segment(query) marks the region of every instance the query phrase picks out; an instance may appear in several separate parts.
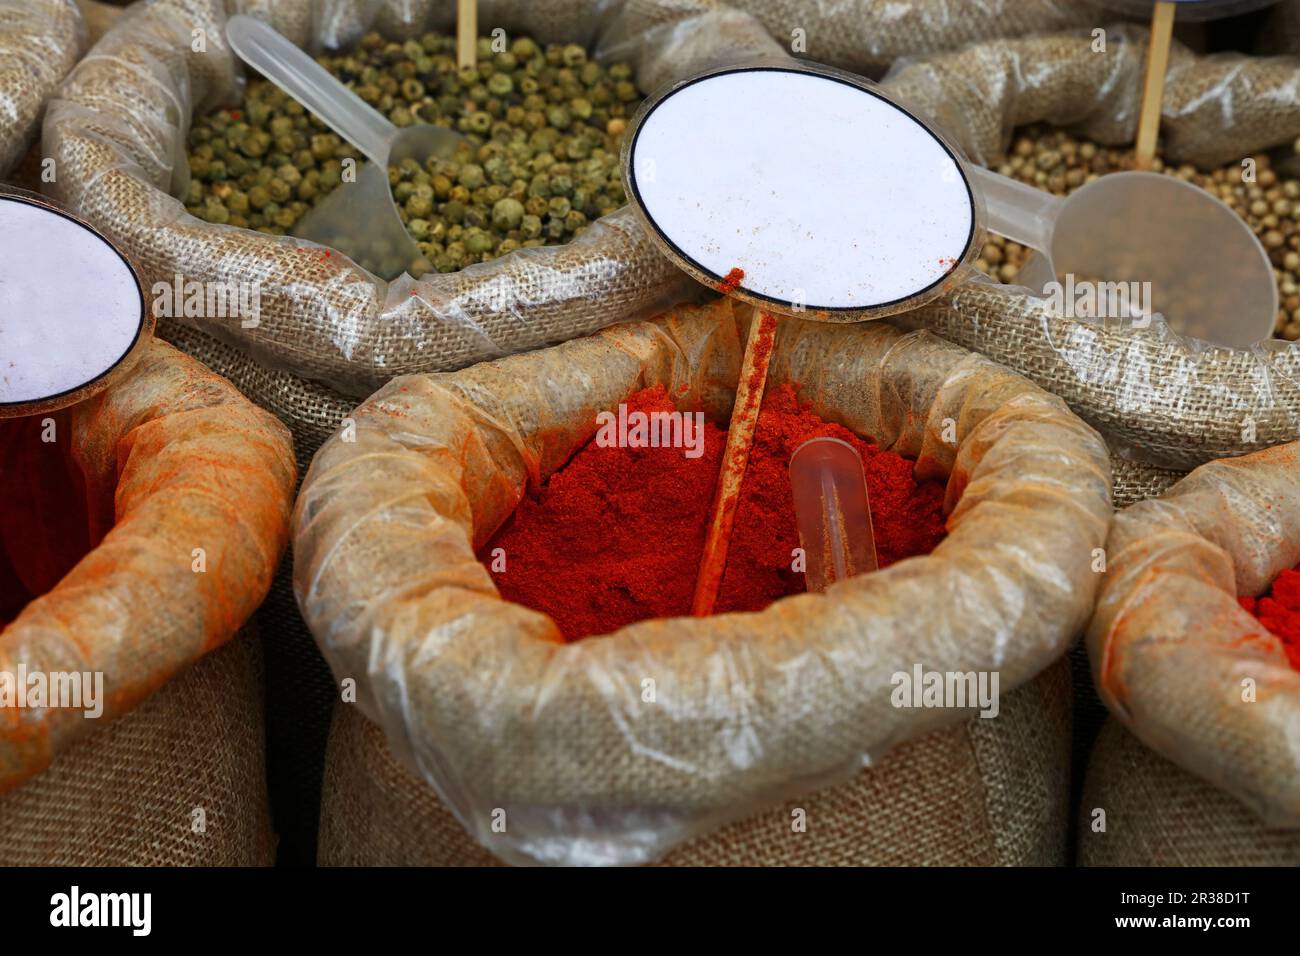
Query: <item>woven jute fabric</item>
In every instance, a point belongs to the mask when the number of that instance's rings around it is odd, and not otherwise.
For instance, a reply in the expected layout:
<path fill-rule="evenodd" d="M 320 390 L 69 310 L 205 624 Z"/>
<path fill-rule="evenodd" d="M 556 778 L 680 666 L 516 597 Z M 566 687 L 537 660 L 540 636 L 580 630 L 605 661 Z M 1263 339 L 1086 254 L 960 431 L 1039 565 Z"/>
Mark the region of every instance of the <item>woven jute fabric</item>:
<path fill-rule="evenodd" d="M 643 316 L 682 296 L 690 283 L 655 247 L 626 207 L 592 224 L 581 237 L 564 246 L 522 250 L 454 273 L 383 281 L 311 243 L 198 221 L 173 197 L 186 181 L 183 134 L 194 112 L 238 102 L 241 70 L 223 38 L 228 5 L 220 0 L 147 0 L 119 19 L 63 85 L 45 123 L 45 147 L 60 171 L 52 191 L 134 257 L 150 282 L 238 282 L 257 286 L 260 302 L 256 326 L 245 327 L 247 316 L 187 316 L 192 325 L 239 348 L 258 362 L 362 396 L 398 373 L 459 368 L 484 359 L 562 341 L 629 318 Z M 534 0 L 530 3 L 484 4 L 479 26 L 532 33 L 543 39 L 587 41 L 633 62 L 643 88 L 746 53 L 780 54 L 780 50 L 754 18 L 714 4 L 655 0 L 587 5 L 571 0 Z M 451 8 L 431 1 L 380 4 L 339 2 L 314 19 L 307 0 L 279 0 L 251 9 L 300 44 L 347 43 L 366 25 L 418 27 L 443 24 Z M 204 38 L 204 50 L 194 51 L 196 34 Z"/>
<path fill-rule="evenodd" d="M 26 153 L 39 131 L 41 118 L 47 103 L 60 82 L 74 65 L 86 42 L 87 31 L 74 0 L 0 0 L 0 178 L 8 173 Z"/>
<path fill-rule="evenodd" d="M 1022 289 L 972 279 L 947 296 L 895 320 L 904 328 L 925 328 L 1012 367 L 1066 402 L 1131 457 L 1182 472 L 1210 460 L 1264 448 L 1300 437 L 1300 348 L 1279 342 L 1249 350 L 1203 348 L 1175 337 L 1053 317 L 1042 300 Z M 1106 52 L 1095 52 L 1090 34 L 1076 33 L 989 42 L 954 53 L 897 65 L 883 83 L 888 90 L 934 121 L 978 162 L 990 163 L 1006 146 L 1013 127 L 1043 120 L 1105 143 L 1125 143 L 1133 139 L 1144 67 L 1145 31 L 1131 25 L 1108 28 Z M 1237 159 L 1254 151 L 1293 140 L 1300 129 L 1300 57 L 1250 58 L 1235 54 L 1198 57 L 1181 48 L 1174 52 L 1165 94 L 1162 125 L 1165 156 L 1208 166 Z"/>
<path fill-rule="evenodd" d="M 1261 595 L 1280 572 L 1300 562 L 1300 442 L 1201 466 L 1160 497 L 1132 505 L 1115 516 L 1106 546 L 1107 570 L 1086 639 L 1095 682 L 1105 705 L 1147 746 L 1245 803 L 1267 825 L 1300 828 L 1300 673 L 1290 666 L 1282 643 L 1238 603 L 1238 596 Z"/>
<path fill-rule="evenodd" d="M 1259 866 L 1300 866 L 1300 831 L 1267 827 L 1242 803 L 1144 746 L 1116 720 L 1106 724 L 1092 755 L 1078 821 L 1077 860 L 1080 866 L 1201 866 L 1224 867 Z M 1101 827 L 1099 811 L 1104 811 L 1104 832 Z"/>
<path fill-rule="evenodd" d="M 1064 398 L 1073 410 L 1131 456 L 1163 469 L 1185 471 L 1211 460 L 1266 448 L 1300 437 L 1300 347 L 1284 345 L 1248 350 L 1192 348 L 1174 336 L 1151 335 L 1057 317 L 1047 311 L 1045 301 L 1022 288 L 973 279 L 939 300 L 889 320 L 901 328 L 923 328 L 979 352 L 1022 373 L 1044 389 Z"/>
<path fill-rule="evenodd" d="M 1184 473 L 1175 470 L 1160 468 L 1112 455 L 1111 463 L 1113 483 L 1113 499 L 1116 509 L 1120 510 L 1136 502 L 1159 496 L 1181 478 Z"/>
<path fill-rule="evenodd" d="M 977 162 L 988 164 L 1005 150 L 1014 127 L 1044 121 L 1106 144 L 1125 144 L 1135 139 L 1149 33 L 1142 26 L 1117 22 L 1088 25 L 1104 28 L 1104 50 L 1091 29 L 977 43 L 957 51 L 896 62 L 882 83 L 890 92 L 938 124 Z M 1300 58 L 1294 56 L 1256 57 L 1232 52 L 1201 56 L 1176 43 L 1171 51 L 1161 112 L 1161 153 L 1167 159 L 1209 167 L 1237 160 L 1254 152 L 1291 142 L 1300 132 Z"/>
<path fill-rule="evenodd" d="M 256 635 L 247 632 L 179 675 L 129 715 L 111 723 L 59 756 L 51 767 L 16 790 L 0 796 L 0 866 L 263 866 L 272 863 L 274 841 L 270 825 L 264 768 L 262 667 Z"/>
<path fill-rule="evenodd" d="M 918 476 L 946 480 L 949 535 L 932 553 L 838 583 L 828 594 L 787 597 L 760 613 L 648 620 L 606 635 L 566 645 L 550 618 L 501 598 L 474 552 L 509 517 L 522 495 L 555 472 L 594 434 L 597 416 L 647 385 L 662 384 L 680 405 L 725 422 L 734 394 L 750 312 L 724 300 L 609 329 L 593 337 L 455 373 L 399 378 L 354 411 L 355 431 L 324 444 L 305 480 L 295 515 L 295 586 L 301 607 L 337 678 L 353 678 L 362 710 L 383 725 L 393 751 L 434 786 L 465 827 L 488 837 L 493 807 L 510 808 L 511 836 L 494 844 L 512 862 L 645 862 L 688 838 L 794 794 L 842 782 L 894 746 L 967 715 L 958 710 L 894 706 L 893 678 L 917 666 L 962 674 L 997 670 L 1003 693 L 1025 684 L 1062 655 L 1088 615 L 1098 578 L 1090 566 L 1110 521 L 1109 464 L 1100 438 L 1054 398 L 994 364 L 926 333 L 903 334 L 882 323 L 848 326 L 786 320 L 778 330 L 768 382 L 796 382 L 816 413 L 916 460 Z M 649 704 L 636 691 L 649 676 L 658 690 Z M 961 598 L 936 603 L 936 592 Z"/>
<path fill-rule="evenodd" d="M 848 782 L 775 805 L 681 844 L 657 864 L 667 866 L 927 866 L 1062 865 L 1065 861 L 1070 723 L 1069 667 L 1060 662 L 1004 698 L 1000 715 L 933 732 L 901 746 Z M 322 865 L 495 866 L 502 862 L 472 838 L 426 784 L 406 769 L 387 747 L 382 730 L 352 706 L 339 706 L 331 733 L 323 799 L 319 859 Z"/>
<path fill-rule="evenodd" d="M 1098 20 L 1099 12 L 1076 0 L 900 0 L 821 0 L 812 4 L 804 0 L 730 0 L 732 5 L 755 15 L 773 36 L 789 48 L 798 42 L 800 56 L 869 75 L 885 70 L 897 57 L 935 54 L 998 37 L 1016 37 L 1092 25 Z"/>

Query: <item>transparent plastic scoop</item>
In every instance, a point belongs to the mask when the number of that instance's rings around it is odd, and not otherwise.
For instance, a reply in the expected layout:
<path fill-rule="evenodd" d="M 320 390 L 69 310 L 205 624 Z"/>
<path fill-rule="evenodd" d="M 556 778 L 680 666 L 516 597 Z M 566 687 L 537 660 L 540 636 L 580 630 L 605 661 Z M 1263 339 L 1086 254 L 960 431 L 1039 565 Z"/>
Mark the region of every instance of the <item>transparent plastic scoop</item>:
<path fill-rule="evenodd" d="M 227 23 L 227 37 L 232 49 L 247 63 L 317 116 L 371 161 L 358 167 L 355 183 L 346 180 L 299 222 L 293 235 L 332 247 L 381 278 L 391 279 L 412 268 L 421 254 L 401 220 L 391 194 L 387 172 L 389 166 L 410 157 L 423 164 L 430 156 L 451 154 L 463 137 L 451 129 L 427 124 L 399 128 L 365 102 L 299 48 L 263 21 L 246 15 L 233 15 Z"/>
<path fill-rule="evenodd" d="M 793 453 L 789 466 L 797 527 L 806 559 L 805 581 L 808 592 L 823 592 L 833 582 L 878 569 L 863 466 L 859 453 L 849 444 L 836 438 L 820 437 L 805 442 Z"/>
<path fill-rule="evenodd" d="M 1105 175 L 1063 199 L 982 168 L 967 166 L 985 203 L 988 229 L 1037 251 L 1022 269 L 1016 281 L 1037 293 L 1058 294 L 1074 319 L 1122 322 L 1142 329 L 1159 312 L 1175 332 L 1228 348 L 1248 348 L 1271 336 L 1279 306 L 1278 289 L 1267 253 L 1246 222 L 1224 203 L 1193 184 L 1158 173 L 1124 172 Z M 1099 314 L 1083 314 L 1090 294 Z"/>

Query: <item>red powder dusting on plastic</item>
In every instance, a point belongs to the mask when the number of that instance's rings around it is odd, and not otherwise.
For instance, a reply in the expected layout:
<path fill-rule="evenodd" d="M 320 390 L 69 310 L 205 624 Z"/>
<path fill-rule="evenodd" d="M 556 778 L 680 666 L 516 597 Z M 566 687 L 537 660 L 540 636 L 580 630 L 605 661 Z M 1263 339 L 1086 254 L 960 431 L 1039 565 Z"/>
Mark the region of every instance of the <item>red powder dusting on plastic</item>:
<path fill-rule="evenodd" d="M 1292 667 L 1300 671 L 1300 566 L 1295 569 L 1283 571 L 1274 581 L 1269 594 L 1257 598 L 1245 597 L 1239 598 L 1242 607 L 1257 618 L 1269 631 L 1281 640 Z"/>
<path fill-rule="evenodd" d="M 492 575 L 504 598 L 549 614 L 569 640 L 610 632 L 641 619 L 688 615 L 727 433 L 706 421 L 702 456 L 688 459 L 681 448 L 601 447 L 591 442 L 549 480 L 537 497 L 526 496 L 510 519 L 484 548 L 481 556 L 490 568 L 492 549 L 504 548 L 507 568 Z M 880 567 L 933 549 L 944 536 L 943 483 L 914 481 L 911 461 L 862 440 L 843 427 L 823 421 L 799 402 L 795 388 L 784 384 L 767 392 L 749 461 L 717 605 L 718 612 L 760 610 L 778 598 L 804 591 L 803 574 L 791 570 L 792 551 L 799 546 L 788 474 L 789 456 L 810 437 L 831 436 L 850 442 L 863 456 Z M 628 412 L 675 411 L 663 386 L 635 393 L 627 402 Z"/>
<path fill-rule="evenodd" d="M 737 289 L 743 281 L 745 277 L 745 273 L 743 269 L 737 267 L 730 270 L 720 283 L 718 291 L 725 295 L 729 295 Z"/>

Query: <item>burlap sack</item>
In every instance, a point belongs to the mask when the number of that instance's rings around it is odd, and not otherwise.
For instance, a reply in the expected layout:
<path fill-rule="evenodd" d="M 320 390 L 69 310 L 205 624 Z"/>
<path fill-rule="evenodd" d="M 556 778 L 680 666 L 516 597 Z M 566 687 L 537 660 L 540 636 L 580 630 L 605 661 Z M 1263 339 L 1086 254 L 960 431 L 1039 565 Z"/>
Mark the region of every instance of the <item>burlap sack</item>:
<path fill-rule="evenodd" d="M 1211 349 L 1183 341 L 1161 328 L 1141 334 L 1049 315 L 1044 302 L 1021 288 L 972 279 L 947 296 L 894 320 L 904 328 L 924 328 L 1006 364 L 1066 401 L 1128 456 L 1170 469 L 1185 470 L 1212 459 L 1264 449 L 1300 436 L 1300 348 L 1277 341 L 1252 350 Z M 898 65 L 882 85 L 891 93 L 933 119 L 976 160 L 989 163 L 1005 146 L 1013 126 L 1045 120 L 1105 143 L 1130 142 L 1135 132 L 1146 32 L 1132 26 L 1108 28 L 1106 52 L 1093 52 L 1089 34 L 1069 34 L 994 42 L 926 60 Z M 1254 59 L 1231 53 L 1199 58 L 1179 48 L 1174 54 L 1163 107 L 1164 155 L 1209 166 L 1294 139 L 1300 131 L 1300 58 Z"/>
<path fill-rule="evenodd" d="M 660 862 L 667 866 L 751 866 L 924 865 L 929 866 L 1064 865 L 1068 824 L 1066 786 L 1069 779 L 1069 673 L 1060 662 L 1006 697 L 998 719 L 972 719 L 958 726 L 935 731 L 892 750 L 877 767 L 862 770 L 848 782 L 770 807 L 679 845 Z M 330 739 L 322 810 L 319 862 L 334 866 L 494 866 L 501 860 L 471 838 L 428 786 L 401 764 L 388 748 L 381 729 L 351 705 L 338 708 Z M 795 830 L 800 818 L 807 828 Z"/>
<path fill-rule="evenodd" d="M 1270 826 L 1300 827 L 1300 674 L 1290 667 L 1281 643 L 1237 603 L 1237 596 L 1262 594 L 1277 574 L 1300 561 L 1300 442 L 1199 467 L 1160 498 L 1136 504 L 1115 517 L 1107 546 L 1108 570 L 1087 636 L 1095 683 L 1109 709 L 1148 747 L 1242 800 Z"/>
<path fill-rule="evenodd" d="M 108 390 L 49 418 L 2 421 L 4 511 L 0 515 L 0 552 L 27 593 L 35 596 L 0 633 L 0 671 L 6 674 L 84 672 L 103 674 L 103 717 L 87 721 L 81 708 L 27 707 L 15 700 L 0 708 L 0 793 L 35 775 L 82 736 L 135 707 L 186 666 L 228 641 L 264 598 L 288 536 L 290 502 L 296 476 L 290 439 L 282 424 L 246 401 L 226 382 L 164 343 L 154 340 Z M 70 550 L 66 538 L 79 537 L 89 549 Z M 56 429 L 53 442 L 44 441 L 46 424 Z"/>
<path fill-rule="evenodd" d="M 1300 866 L 1300 832 L 1268 827 L 1237 800 L 1147 748 L 1115 720 L 1108 722 L 1092 755 L 1078 821 L 1077 860 L 1081 866 Z M 1104 811 L 1104 831 L 1098 829 L 1102 818 L 1096 811 Z"/>
<path fill-rule="evenodd" d="M 266 866 L 273 862 L 274 838 L 270 829 L 264 761 L 262 668 L 257 635 L 247 632 L 184 671 L 135 710 L 60 754 L 48 770 L 0 798 L 0 866 Z"/>
<path fill-rule="evenodd" d="M 382 725 L 396 754 L 430 783 L 466 829 L 487 846 L 495 807 L 507 809 L 509 833 L 489 845 L 508 862 L 643 862 L 678 843 L 794 795 L 842 782 L 897 744 L 963 718 L 966 711 L 893 707 L 891 676 L 916 665 L 959 672 L 997 670 L 1003 692 L 1024 684 L 1060 656 L 1087 616 L 1097 577 L 1090 568 L 1110 517 L 1110 474 L 1102 441 L 1055 399 L 986 360 L 925 334 L 904 335 L 886 325 L 837 326 L 792 320 L 781 325 L 768 383 L 798 382 L 817 413 L 916 460 L 919 477 L 948 478 L 949 537 L 931 554 L 840 583 L 827 594 L 789 597 L 761 613 L 649 621 L 567 646 L 549 617 L 502 600 L 474 552 L 510 514 L 528 485 L 543 481 L 593 436 L 597 411 L 613 408 L 638 388 L 661 382 L 684 406 L 726 420 L 739 370 L 745 319 L 725 299 L 538 352 L 451 373 L 399 378 L 354 411 L 355 433 L 328 440 L 312 464 L 295 511 L 295 586 L 301 608 L 338 679 L 353 678 L 362 711 Z M 639 687 L 648 675 L 656 680 L 658 704 L 641 704 Z"/>
<path fill-rule="evenodd" d="M 626 208 L 604 218 L 568 246 L 528 249 L 451 274 L 383 282 L 338 255 L 324 257 L 318 245 L 197 221 L 172 196 L 186 180 L 183 133 L 193 112 L 238 100 L 242 69 L 224 43 L 225 3 L 220 0 L 150 0 L 138 4 L 115 24 L 63 86 L 47 118 L 45 149 L 57 161 L 56 195 L 137 259 L 149 282 L 236 280 L 256 284 L 260 295 L 259 325 L 244 329 L 242 316 L 191 316 L 196 327 L 241 349 L 259 362 L 363 396 L 395 374 L 461 367 L 486 358 L 562 340 L 650 312 L 681 295 L 688 281 L 654 248 Z M 572 0 L 484 4 L 479 27 L 531 33 L 544 40 L 578 40 L 634 63 L 644 88 L 713 63 L 780 50 L 754 19 L 712 4 L 649 0 L 591 5 Z M 391 31 L 445 25 L 455 7 L 430 1 L 411 3 L 333 2 L 313 21 L 308 0 L 281 0 L 253 8 L 298 44 L 345 43 L 370 24 Z M 205 42 L 204 52 L 194 52 L 196 30 Z"/>
<path fill-rule="evenodd" d="M 1091 30 L 991 41 L 932 57 L 897 61 L 882 83 L 888 91 L 940 125 L 976 161 L 988 165 L 1007 147 L 1013 127 L 1045 121 L 1105 144 L 1126 144 L 1135 139 L 1148 36 L 1146 28 L 1132 24 L 1100 22 L 1105 31 L 1105 49 L 1101 51 Z M 1161 112 L 1161 155 L 1174 162 L 1188 162 L 1208 169 L 1293 140 L 1300 132 L 1300 57 L 1253 57 L 1234 52 L 1199 56 L 1176 42 L 1171 51 Z"/>
<path fill-rule="evenodd" d="M 803 47 L 794 51 L 810 59 L 868 75 L 877 75 L 899 57 L 935 54 L 998 37 L 1017 37 L 1097 24 L 1104 13 L 1078 0 L 849 0 L 729 0 L 732 5 L 755 15 L 773 36 L 790 50 L 797 41 Z"/>
<path fill-rule="evenodd" d="M 42 113 L 59 83 L 74 65 L 86 42 L 86 29 L 74 0 L 0 0 L 0 177 L 5 176 L 27 152 L 38 132 Z"/>

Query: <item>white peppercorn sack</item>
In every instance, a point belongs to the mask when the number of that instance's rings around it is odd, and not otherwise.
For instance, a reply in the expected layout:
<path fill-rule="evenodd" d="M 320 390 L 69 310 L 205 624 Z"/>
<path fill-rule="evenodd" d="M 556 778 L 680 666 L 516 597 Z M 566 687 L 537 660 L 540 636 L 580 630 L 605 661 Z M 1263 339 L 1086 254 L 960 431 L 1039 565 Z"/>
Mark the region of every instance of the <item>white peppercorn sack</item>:
<path fill-rule="evenodd" d="M 925 328 L 1009 366 L 1065 400 L 1125 455 L 1164 468 L 1185 471 L 1208 460 L 1262 449 L 1300 436 L 1300 347 L 1273 340 L 1249 350 L 1215 348 L 1176 336 L 1157 319 L 1153 330 L 1136 332 L 1051 315 L 1045 301 L 1020 287 L 999 285 L 974 276 L 949 295 L 893 320 L 905 328 Z M 1110 145 L 1133 140 L 1144 65 L 1145 30 L 1131 26 L 1109 27 L 1105 52 L 1095 52 L 1090 34 L 1074 33 L 992 42 L 921 61 L 898 64 L 882 84 L 888 92 L 934 120 L 977 161 L 988 163 L 1005 148 L 1012 127 L 1044 120 Z M 1300 57 L 1252 58 L 1230 53 L 1200 57 L 1178 48 L 1172 58 L 1163 109 L 1164 155 L 1203 166 L 1217 164 L 1294 139 L 1300 132 Z"/>
<path fill-rule="evenodd" d="M 1262 594 L 1280 572 L 1300 563 L 1300 442 L 1201 466 L 1160 497 L 1136 504 L 1116 515 L 1106 548 L 1108 568 L 1087 637 L 1095 684 L 1108 708 L 1148 747 L 1238 798 L 1270 826 L 1300 827 L 1300 673 L 1289 665 L 1282 643 L 1238 604 L 1238 597 Z"/>
<path fill-rule="evenodd" d="M 964 672 L 996 670 L 1004 693 L 1025 684 L 1062 655 L 1089 615 L 1098 576 L 1091 569 L 1111 514 L 1109 465 L 1103 441 L 1056 398 L 977 355 L 924 333 L 906 335 L 881 322 L 854 326 L 785 320 L 772 353 L 768 384 L 799 383 L 814 412 L 915 460 L 918 478 L 947 478 L 948 536 L 932 553 L 836 584 L 824 595 L 789 596 L 760 613 L 647 621 L 567 646 L 550 617 L 502 600 L 475 552 L 509 516 L 527 489 L 547 479 L 595 434 L 596 416 L 648 385 L 663 384 L 682 407 L 724 422 L 733 401 L 749 312 L 723 300 L 543 350 L 448 373 L 397 378 L 351 413 L 356 428 L 324 443 L 304 481 L 294 517 L 294 585 L 302 612 L 338 679 L 354 679 L 361 711 L 380 725 L 398 758 L 430 783 L 463 827 L 507 862 L 636 863 L 658 858 L 678 843 L 802 793 L 844 782 L 897 744 L 970 716 L 968 709 L 911 709 L 891 705 L 891 676 L 915 667 Z M 492 835 L 493 808 L 509 814 L 507 833 Z M 642 680 L 656 681 L 656 704 L 641 702 Z"/>
<path fill-rule="evenodd" d="M 1104 727 L 1089 762 L 1078 822 L 1077 861 L 1080 866 L 1300 866 L 1300 831 L 1267 826 L 1253 812 L 1235 798 L 1144 746 L 1117 721 L 1111 718 Z"/>
<path fill-rule="evenodd" d="M 227 12 L 241 5 L 223 0 L 147 0 L 134 6 L 111 28 L 63 85 L 46 118 L 45 147 L 59 171 L 52 190 L 68 207 L 97 226 L 139 263 L 148 283 L 184 281 L 255 283 L 260 301 L 254 328 L 240 315 L 189 316 L 186 321 L 248 354 L 258 362 L 362 396 L 398 373 L 459 368 L 476 361 L 565 339 L 644 314 L 679 298 L 690 282 L 655 249 L 626 207 L 592 224 L 582 236 L 565 246 L 527 249 L 450 274 L 382 281 L 340 255 L 325 256 L 317 244 L 198 221 L 173 197 L 186 182 L 185 135 L 191 114 L 238 101 L 243 69 L 223 40 Z M 643 89 L 714 63 L 780 50 L 755 19 L 727 8 L 659 0 L 589 4 L 573 0 L 533 0 L 529 3 L 483 4 L 479 26 L 525 32 L 544 40 L 578 40 L 601 53 L 611 47 L 635 66 Z M 299 44 L 344 46 L 370 24 L 390 33 L 446 24 L 455 6 L 431 1 L 381 3 L 338 0 L 313 20 L 309 0 L 244 5 Z"/>
<path fill-rule="evenodd" d="M 178 675 L 136 709 L 61 753 L 47 770 L 20 787 L 0 795 L 0 866 L 268 866 L 273 862 L 275 843 L 269 816 L 265 764 L 261 654 L 257 634 L 246 628 L 236 638 Z"/>
<path fill-rule="evenodd" d="M 899 57 L 925 55 L 960 48 L 974 42 L 1003 37 L 1016 37 L 1094 25 L 1104 13 L 1078 0 L 917 0 L 820 0 L 812 4 L 802 0 L 730 0 L 730 5 L 755 15 L 773 36 L 789 48 L 798 39 L 800 56 L 864 74 L 877 75 Z"/>
<path fill-rule="evenodd" d="M 75 0 L 0 0 L 0 178 L 8 174 L 28 150 L 40 128 L 40 120 L 47 102 L 60 82 L 77 61 L 86 40 L 86 30 Z"/>
<path fill-rule="evenodd" d="M 88 400 L 46 416 L 0 420 L 0 501 L 0 672 L 15 682 L 0 699 L 0 794 L 16 788 L 40 772 L 77 741 L 132 710 L 184 668 L 230 640 L 264 598 L 288 538 L 290 507 L 296 476 L 289 435 L 281 423 L 240 396 L 232 386 L 163 342 L 152 341 L 113 385 Z M 14 691 L 22 675 L 98 674 L 100 711 L 32 701 Z"/>

